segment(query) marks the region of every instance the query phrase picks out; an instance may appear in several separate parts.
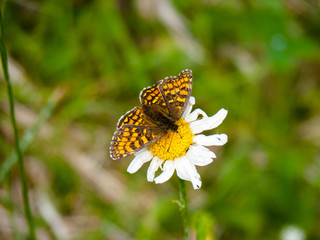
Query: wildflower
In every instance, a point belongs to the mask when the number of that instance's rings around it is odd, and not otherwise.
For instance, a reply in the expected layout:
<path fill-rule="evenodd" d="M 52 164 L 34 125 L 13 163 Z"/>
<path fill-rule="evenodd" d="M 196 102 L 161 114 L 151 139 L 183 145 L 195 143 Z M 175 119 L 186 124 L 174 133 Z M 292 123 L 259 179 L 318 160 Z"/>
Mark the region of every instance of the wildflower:
<path fill-rule="evenodd" d="M 151 161 L 147 173 L 147 179 L 150 183 L 154 181 L 157 184 L 163 183 L 170 179 L 175 170 L 179 178 L 192 182 L 194 189 L 200 189 L 202 182 L 195 166 L 204 166 L 210 164 L 216 156 L 215 153 L 206 148 L 209 146 L 219 146 L 224 145 L 227 141 L 227 134 L 215 134 L 207 136 L 200 133 L 204 131 L 213 129 L 220 125 L 227 115 L 227 110 L 223 109 L 219 110 L 215 115 L 208 117 L 206 113 L 200 109 L 196 109 L 191 113 L 192 107 L 195 103 L 195 98 L 191 96 L 188 104 L 181 118 L 175 123 L 178 127 L 177 131 L 169 131 L 161 138 L 149 146 L 135 153 L 135 157 L 128 167 L 127 171 L 132 174 L 138 171 L 144 163 Z M 159 176 L 155 177 L 156 172 L 160 168 L 162 172 Z"/>

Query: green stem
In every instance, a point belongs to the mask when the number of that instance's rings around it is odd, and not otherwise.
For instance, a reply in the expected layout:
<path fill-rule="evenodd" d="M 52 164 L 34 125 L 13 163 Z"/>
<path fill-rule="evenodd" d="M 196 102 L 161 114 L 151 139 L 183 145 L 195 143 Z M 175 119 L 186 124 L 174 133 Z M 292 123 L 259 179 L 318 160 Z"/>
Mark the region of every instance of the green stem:
<path fill-rule="evenodd" d="M 188 228 L 188 222 L 187 209 L 187 205 L 186 192 L 185 181 L 179 178 L 179 201 L 180 211 L 183 223 L 184 235 L 184 239 L 187 240 L 188 238 L 189 229 Z"/>
<path fill-rule="evenodd" d="M 7 83 L 8 95 L 10 107 L 10 116 L 14 134 L 15 149 L 17 154 L 19 171 L 21 181 L 21 185 L 23 198 L 25 214 L 28 223 L 29 229 L 29 238 L 32 240 L 36 239 L 33 220 L 31 212 L 28 194 L 28 190 L 25 172 L 24 168 L 24 164 L 21 151 L 17 128 L 14 109 L 13 93 L 9 75 L 7 61 L 7 57 L 4 39 L 4 32 L 3 28 L 2 15 L 0 10 L 0 22 L 1 28 L 0 35 L 1 39 L 0 44 L 1 57 L 2 61 L 2 66 L 6 83 Z"/>

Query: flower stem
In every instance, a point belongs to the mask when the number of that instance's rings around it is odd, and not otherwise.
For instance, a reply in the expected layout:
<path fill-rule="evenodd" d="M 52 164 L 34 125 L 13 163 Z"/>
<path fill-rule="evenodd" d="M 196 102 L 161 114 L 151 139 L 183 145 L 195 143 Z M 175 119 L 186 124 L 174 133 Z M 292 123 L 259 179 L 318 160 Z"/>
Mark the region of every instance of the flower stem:
<path fill-rule="evenodd" d="M 188 231 L 189 233 L 188 224 L 187 207 L 186 192 L 185 181 L 179 178 L 179 203 L 180 211 L 183 223 L 184 235 L 184 239 L 187 240 L 188 238 Z"/>
<path fill-rule="evenodd" d="M 11 123 L 13 128 L 15 145 L 18 161 L 19 172 L 20 174 L 22 192 L 24 205 L 25 215 L 28 223 L 29 229 L 29 239 L 34 240 L 36 239 L 35 231 L 34 229 L 34 225 L 31 212 L 28 194 L 28 190 L 26 177 L 24 168 L 24 164 L 21 151 L 16 122 L 14 108 L 13 93 L 9 75 L 7 61 L 7 57 L 5 45 L 4 40 L 4 35 L 2 18 L 1 9 L 0 12 L 0 29 L 1 27 L 0 36 L 1 39 L 0 44 L 0 49 L 2 62 L 2 66 L 5 80 L 7 84 L 9 102 L 10 106 L 10 113 Z"/>

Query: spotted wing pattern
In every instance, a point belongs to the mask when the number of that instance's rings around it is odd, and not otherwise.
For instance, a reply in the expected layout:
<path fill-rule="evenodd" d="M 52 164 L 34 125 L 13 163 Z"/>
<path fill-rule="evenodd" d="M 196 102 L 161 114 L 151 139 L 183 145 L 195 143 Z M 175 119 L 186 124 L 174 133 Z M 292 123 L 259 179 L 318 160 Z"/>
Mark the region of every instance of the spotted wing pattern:
<path fill-rule="evenodd" d="M 119 128 L 118 128 L 114 134 L 111 142 L 110 153 L 111 158 L 115 160 L 128 156 L 138 151 L 143 148 L 148 146 L 160 138 L 165 134 L 161 129 L 144 126 L 132 125 L 126 124 Z"/>
<path fill-rule="evenodd" d="M 159 129 L 157 125 L 152 122 L 147 120 L 141 108 L 139 107 L 135 107 L 120 118 L 117 125 L 117 129 L 114 134 L 111 142 L 110 151 L 110 155 L 112 159 L 117 159 L 128 156 L 138 151 L 144 147 L 148 146 L 161 137 L 166 133 L 163 130 Z"/>
<path fill-rule="evenodd" d="M 120 118 L 117 125 L 117 128 L 119 128 L 126 124 L 133 125 L 139 125 L 144 126 L 149 124 L 146 122 L 141 109 L 140 107 L 135 107 Z"/>
<path fill-rule="evenodd" d="M 157 122 L 160 113 L 161 114 L 168 117 L 169 113 L 169 110 L 158 87 L 159 86 L 159 82 L 153 86 L 146 88 L 140 92 L 140 100 L 142 109 L 145 114 L 152 120 L 156 122 Z"/>
<path fill-rule="evenodd" d="M 178 76 L 170 77 L 165 78 L 162 82 L 159 83 L 159 89 L 161 93 L 169 111 L 169 117 L 175 121 L 179 120 L 183 113 L 186 107 L 190 97 L 191 96 L 193 80 L 193 75 L 191 70 L 183 70 Z"/>

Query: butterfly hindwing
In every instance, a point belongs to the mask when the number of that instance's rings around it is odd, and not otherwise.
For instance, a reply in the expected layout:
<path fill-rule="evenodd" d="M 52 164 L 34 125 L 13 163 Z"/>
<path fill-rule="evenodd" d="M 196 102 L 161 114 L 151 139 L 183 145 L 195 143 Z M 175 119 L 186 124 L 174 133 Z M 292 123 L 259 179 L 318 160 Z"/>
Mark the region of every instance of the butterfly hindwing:
<path fill-rule="evenodd" d="M 144 126 L 130 125 L 126 124 L 117 129 L 114 134 L 111 143 L 110 150 L 110 154 L 111 158 L 115 160 L 124 157 L 128 156 L 138 151 L 143 148 L 148 146 L 163 136 L 165 132 L 164 133 L 161 129 Z"/>

